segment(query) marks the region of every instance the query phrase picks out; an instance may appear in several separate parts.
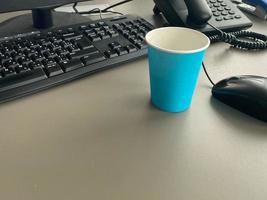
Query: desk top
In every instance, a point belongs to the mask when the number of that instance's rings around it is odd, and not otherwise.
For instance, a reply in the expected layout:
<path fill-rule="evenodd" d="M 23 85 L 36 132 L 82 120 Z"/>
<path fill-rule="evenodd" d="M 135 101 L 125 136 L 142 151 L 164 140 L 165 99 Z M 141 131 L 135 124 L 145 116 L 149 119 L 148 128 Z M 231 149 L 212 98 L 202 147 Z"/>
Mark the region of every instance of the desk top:
<path fill-rule="evenodd" d="M 241 113 L 211 98 L 211 86 L 202 72 L 190 110 L 177 114 L 164 113 L 154 108 L 149 101 L 149 84 L 147 59 L 141 59 L 55 88 L 11 102 L 0 105 L 0 198 L 7 200 L 19 199 L 24 200 L 66 200 L 81 199 L 104 200 L 206 200 L 265 200 L 267 196 L 267 128 L 266 124 Z M 266 51 L 250 53 L 231 49 L 226 44 L 215 44 L 209 48 L 206 59 L 207 70 L 216 82 L 231 75 L 252 74 L 267 76 Z M 152 1 L 143 1 L 139 0 L 119 8 L 125 13 L 136 13 L 152 21 Z M 253 30 L 267 34 L 266 22 L 254 19 L 255 23 Z"/>

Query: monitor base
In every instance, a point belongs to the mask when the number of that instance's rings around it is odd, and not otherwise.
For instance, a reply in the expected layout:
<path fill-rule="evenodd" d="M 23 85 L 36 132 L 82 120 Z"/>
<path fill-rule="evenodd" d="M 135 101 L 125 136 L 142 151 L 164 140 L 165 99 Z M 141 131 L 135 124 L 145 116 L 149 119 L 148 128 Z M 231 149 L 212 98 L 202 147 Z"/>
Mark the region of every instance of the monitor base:
<path fill-rule="evenodd" d="M 41 29 L 36 28 L 35 29 L 33 25 L 32 14 L 30 13 L 14 17 L 7 20 L 1 23 L 0 24 L 0 37 L 10 36 L 12 35 L 29 32 L 40 30 Z M 74 13 L 58 12 L 54 12 L 53 10 L 52 14 L 53 22 L 53 26 L 48 29 L 59 27 L 86 22 L 90 21 L 90 18 Z M 43 29 L 41 30 L 45 30 L 47 29 Z"/>

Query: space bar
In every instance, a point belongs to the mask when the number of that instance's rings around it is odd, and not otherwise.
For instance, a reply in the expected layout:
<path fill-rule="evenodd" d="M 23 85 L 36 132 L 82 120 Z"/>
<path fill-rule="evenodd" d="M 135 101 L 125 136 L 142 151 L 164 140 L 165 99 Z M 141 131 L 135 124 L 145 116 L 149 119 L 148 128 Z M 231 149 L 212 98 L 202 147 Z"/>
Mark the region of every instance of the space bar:
<path fill-rule="evenodd" d="M 37 68 L 37 69 L 25 72 L 20 74 L 16 74 L 11 76 L 3 77 L 5 78 L 0 78 L 0 92 L 1 92 L 12 89 L 18 87 L 28 84 L 48 78 L 44 72 L 41 68 Z"/>

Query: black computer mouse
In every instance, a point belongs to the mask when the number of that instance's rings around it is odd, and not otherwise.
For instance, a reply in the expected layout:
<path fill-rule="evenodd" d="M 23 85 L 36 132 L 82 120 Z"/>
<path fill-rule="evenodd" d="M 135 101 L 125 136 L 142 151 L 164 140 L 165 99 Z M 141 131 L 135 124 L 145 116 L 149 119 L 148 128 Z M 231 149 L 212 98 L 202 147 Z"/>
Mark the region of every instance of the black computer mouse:
<path fill-rule="evenodd" d="M 247 114 L 260 120 L 267 122 L 267 78 L 258 76 L 245 75 L 243 76 L 237 76 L 228 78 L 221 81 L 214 85 L 212 89 L 212 93 L 213 97 L 230 106 L 237 109 L 242 112 Z"/>

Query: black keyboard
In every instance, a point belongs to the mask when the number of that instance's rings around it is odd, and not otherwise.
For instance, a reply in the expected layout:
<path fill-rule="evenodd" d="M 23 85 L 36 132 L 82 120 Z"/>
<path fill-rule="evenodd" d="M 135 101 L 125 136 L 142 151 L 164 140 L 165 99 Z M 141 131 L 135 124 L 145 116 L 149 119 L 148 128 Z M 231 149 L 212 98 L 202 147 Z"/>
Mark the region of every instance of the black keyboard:
<path fill-rule="evenodd" d="M 138 58 L 147 54 L 147 45 L 145 42 L 145 37 L 146 33 L 153 29 L 152 25 L 142 18 L 135 16 L 126 15 L 118 17 L 110 18 L 88 22 L 88 24 L 79 24 L 50 30 L 42 32 L 38 31 L 29 33 L 25 33 L 9 37 L 0 38 L 0 102 L 6 101 L 43 90 L 75 79 L 83 77 L 95 72 Z"/>

